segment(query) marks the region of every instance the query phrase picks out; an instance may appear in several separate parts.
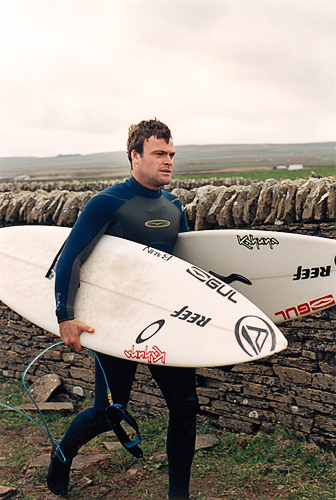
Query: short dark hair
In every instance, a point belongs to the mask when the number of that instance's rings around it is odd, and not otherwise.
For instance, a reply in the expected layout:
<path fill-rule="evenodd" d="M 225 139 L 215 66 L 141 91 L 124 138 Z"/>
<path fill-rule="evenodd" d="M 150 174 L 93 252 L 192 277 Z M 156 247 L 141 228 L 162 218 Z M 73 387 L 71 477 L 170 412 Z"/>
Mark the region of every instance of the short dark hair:
<path fill-rule="evenodd" d="M 172 138 L 170 129 L 164 123 L 160 121 L 155 118 L 155 119 L 145 121 L 145 119 L 137 124 L 132 124 L 129 128 L 128 132 L 127 147 L 127 152 L 128 158 L 132 167 L 132 161 L 131 154 L 133 150 L 142 155 L 143 151 L 143 147 L 144 141 L 149 139 L 150 137 L 154 136 L 160 139 L 163 138 L 168 145 L 170 139 Z"/>

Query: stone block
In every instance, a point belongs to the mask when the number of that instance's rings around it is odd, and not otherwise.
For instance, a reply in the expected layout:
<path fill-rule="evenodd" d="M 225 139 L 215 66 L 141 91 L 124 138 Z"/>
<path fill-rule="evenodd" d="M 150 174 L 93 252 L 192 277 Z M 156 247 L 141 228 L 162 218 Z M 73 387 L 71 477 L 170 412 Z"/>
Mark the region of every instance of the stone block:
<path fill-rule="evenodd" d="M 33 384 L 29 389 L 29 392 L 36 402 L 46 402 L 50 397 L 54 391 L 62 385 L 62 381 L 58 374 L 48 374 L 37 380 Z"/>
<path fill-rule="evenodd" d="M 335 393 L 336 393 L 336 378 L 332 375 L 324 373 L 317 373 L 312 375 L 312 387 Z"/>
<path fill-rule="evenodd" d="M 290 383 L 297 384 L 311 385 L 312 381 L 312 374 L 308 372 L 294 368 L 280 366 L 274 365 L 274 371 L 279 377 L 282 382 L 286 382 Z"/>
<path fill-rule="evenodd" d="M 94 383 L 94 371 L 90 371 L 86 369 L 73 366 L 70 366 L 70 374 L 72 378 L 86 381 L 90 383 Z"/>
<path fill-rule="evenodd" d="M 302 433 L 307 436 L 311 433 L 314 423 L 314 418 L 303 418 L 294 414 L 288 413 L 277 409 L 275 412 L 276 414 L 278 423 L 281 425 Z"/>

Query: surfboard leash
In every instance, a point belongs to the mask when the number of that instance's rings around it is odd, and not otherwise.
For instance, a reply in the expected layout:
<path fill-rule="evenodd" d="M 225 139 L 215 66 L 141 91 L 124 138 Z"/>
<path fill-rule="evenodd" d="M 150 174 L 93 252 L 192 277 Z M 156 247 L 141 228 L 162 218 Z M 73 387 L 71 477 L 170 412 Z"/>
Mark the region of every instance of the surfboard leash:
<path fill-rule="evenodd" d="M 119 440 L 123 447 L 136 458 L 142 458 L 143 454 L 138 445 L 141 441 L 140 431 L 135 420 L 123 406 L 117 403 L 113 403 L 113 399 L 107 379 L 106 374 L 103 368 L 97 353 L 85 347 L 85 349 L 95 355 L 97 361 L 103 374 L 107 390 L 107 397 L 110 404 L 105 410 L 105 414 L 107 421 Z M 135 439 L 130 439 L 122 425 L 123 421 L 131 427 L 135 431 L 136 435 Z"/>
<path fill-rule="evenodd" d="M 138 445 L 141 441 L 139 429 L 135 419 L 130 415 L 126 409 L 119 404 L 114 404 L 106 375 L 98 356 L 95 352 L 87 348 L 83 348 L 94 355 L 101 369 L 106 385 L 107 391 L 107 395 L 110 405 L 106 408 L 105 413 L 109 425 L 116 435 L 123 447 L 128 451 L 136 458 L 142 458 L 143 454 Z M 43 355 L 48 351 L 53 348 L 60 345 L 64 345 L 63 340 L 48 347 L 42 351 L 29 363 L 22 376 L 22 383 L 25 390 L 38 412 L 43 422 L 44 427 L 38 422 L 25 412 L 19 409 L 0 402 L 0 406 L 15 411 L 24 416 L 41 429 L 49 438 L 58 457 L 61 462 L 65 463 L 66 459 L 59 444 L 52 436 L 46 421 L 41 410 L 26 386 L 25 379 L 26 375 L 33 364 Z M 126 431 L 122 426 L 123 421 L 127 423 L 135 432 L 137 436 L 133 440 L 128 436 Z"/>

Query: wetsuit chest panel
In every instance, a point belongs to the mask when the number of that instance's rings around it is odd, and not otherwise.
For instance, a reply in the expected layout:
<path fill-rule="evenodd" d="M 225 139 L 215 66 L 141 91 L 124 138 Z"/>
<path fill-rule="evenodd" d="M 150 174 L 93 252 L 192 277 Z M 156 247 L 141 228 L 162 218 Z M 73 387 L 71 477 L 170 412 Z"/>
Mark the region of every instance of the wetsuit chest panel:
<path fill-rule="evenodd" d="M 112 222 L 106 231 L 106 234 L 114 235 L 143 244 L 151 246 L 166 251 L 171 251 L 176 241 L 177 235 L 179 231 L 181 218 L 181 212 L 177 207 L 163 196 L 158 199 L 148 199 L 140 196 L 136 196 L 122 205 L 115 213 Z"/>

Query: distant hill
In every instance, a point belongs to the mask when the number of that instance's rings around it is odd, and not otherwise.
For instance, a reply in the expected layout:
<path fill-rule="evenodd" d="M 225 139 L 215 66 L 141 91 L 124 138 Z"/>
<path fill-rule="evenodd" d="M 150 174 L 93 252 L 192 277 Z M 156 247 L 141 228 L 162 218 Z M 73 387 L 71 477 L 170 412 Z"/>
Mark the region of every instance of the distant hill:
<path fill-rule="evenodd" d="M 230 145 L 198 145 L 176 146 L 176 156 L 174 162 L 174 175 L 182 174 L 189 175 L 208 173 L 222 173 L 236 171 L 249 171 L 269 169 L 279 165 L 301 164 L 306 167 L 336 166 L 335 153 L 336 142 L 327 142 L 323 143 L 291 144 Z M 20 157 L 0 158 L 0 180 L 11 179 L 21 176 L 26 176 L 30 178 L 49 178 L 60 179 L 65 178 L 80 179 L 119 178 L 127 176 L 129 172 L 129 165 L 126 152 L 122 151 L 84 155 L 76 154 L 42 158 L 28 157 Z"/>

